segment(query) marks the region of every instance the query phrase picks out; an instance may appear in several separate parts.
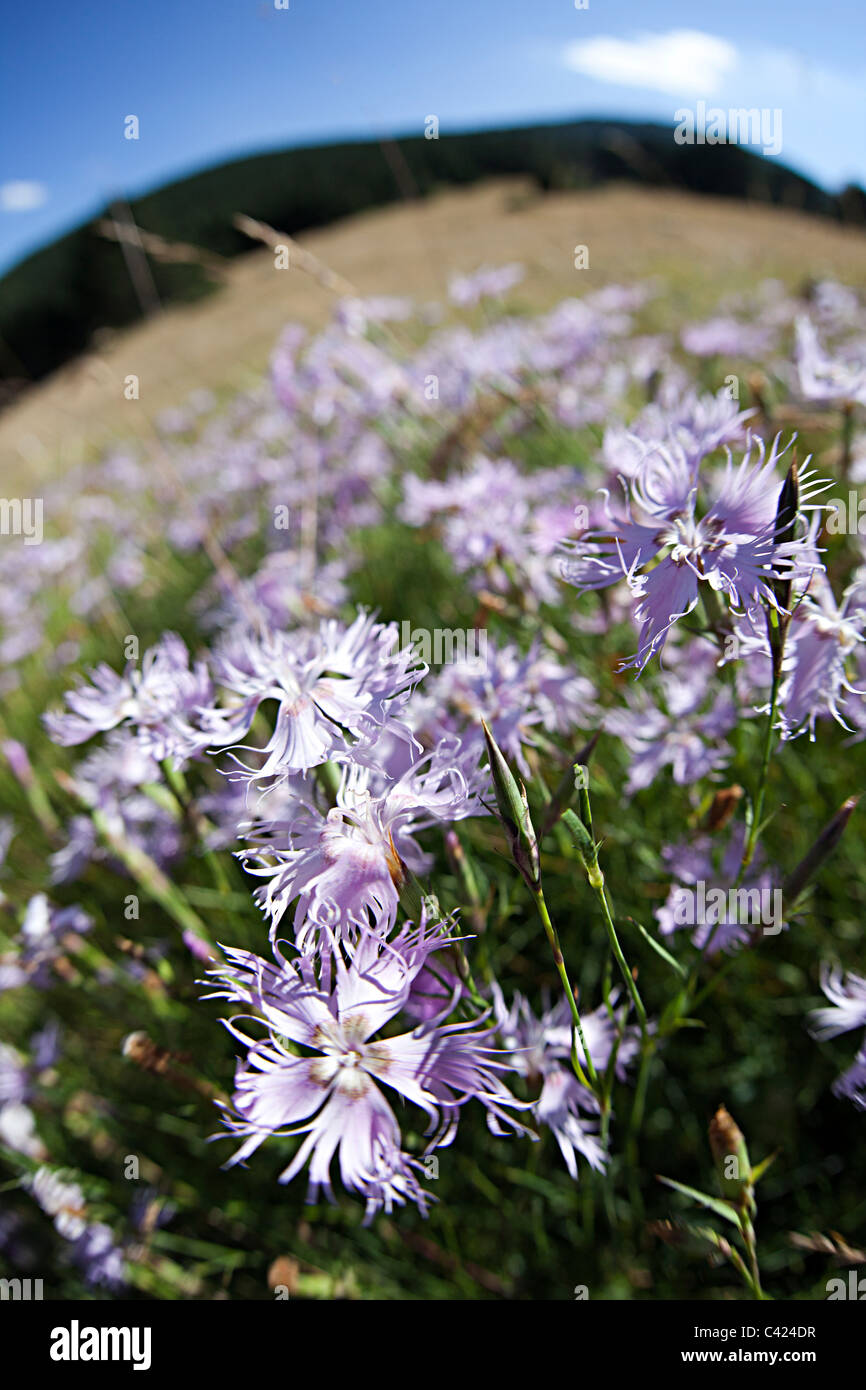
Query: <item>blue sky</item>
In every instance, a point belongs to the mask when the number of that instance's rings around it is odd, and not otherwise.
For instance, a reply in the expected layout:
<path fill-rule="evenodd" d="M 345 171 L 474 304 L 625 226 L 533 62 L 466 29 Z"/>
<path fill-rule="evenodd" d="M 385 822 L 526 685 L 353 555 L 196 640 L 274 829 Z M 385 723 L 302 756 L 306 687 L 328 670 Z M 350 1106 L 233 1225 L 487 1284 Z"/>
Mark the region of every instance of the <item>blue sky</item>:
<path fill-rule="evenodd" d="M 704 99 L 710 106 L 778 108 L 784 117 L 781 159 L 831 189 L 851 179 L 866 183 L 866 23 L 862 0 L 727 0 L 726 5 L 690 9 L 672 0 L 591 0 L 581 11 L 569 0 L 289 0 L 289 9 L 276 9 L 277 0 L 44 0 L 35 5 L 2 0 L 4 39 L 0 94 L 0 270 L 93 213 L 118 193 L 131 196 L 202 166 L 252 151 L 343 136 L 422 132 L 425 117 L 435 113 L 443 130 L 599 114 L 673 121 L 676 109 Z M 124 117 L 139 116 L 140 140 L 123 139 Z"/>

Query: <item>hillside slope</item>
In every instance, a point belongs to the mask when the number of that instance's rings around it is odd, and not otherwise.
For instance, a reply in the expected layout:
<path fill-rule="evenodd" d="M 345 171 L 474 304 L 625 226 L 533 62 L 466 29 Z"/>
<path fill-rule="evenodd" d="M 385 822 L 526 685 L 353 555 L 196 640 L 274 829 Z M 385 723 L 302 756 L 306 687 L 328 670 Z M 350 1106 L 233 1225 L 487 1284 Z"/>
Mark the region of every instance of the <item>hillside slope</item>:
<path fill-rule="evenodd" d="M 421 301 L 445 299 L 449 275 L 518 259 L 527 267 L 527 278 L 510 297 L 514 307 L 542 308 L 609 282 L 659 275 L 668 289 L 658 306 L 660 321 L 687 297 L 691 313 L 709 312 L 723 293 L 747 288 L 760 278 L 774 275 L 793 287 L 809 276 L 832 275 L 852 284 L 866 286 L 866 240 L 861 231 L 786 209 L 619 184 L 592 191 L 541 194 L 529 179 L 498 181 L 362 214 L 299 238 L 300 243 L 363 294 L 407 294 Z M 231 263 L 223 291 L 195 304 L 171 307 L 148 321 L 117 332 L 37 386 L 0 415 L 0 476 L 4 493 L 33 484 L 47 473 L 79 459 L 108 442 L 151 432 L 155 417 L 197 389 L 234 390 L 251 382 L 264 368 L 279 331 L 292 319 L 314 328 L 327 321 L 335 297 L 301 270 L 275 270 L 273 253 L 262 249 Z M 124 380 L 132 373 L 140 378 L 140 400 L 124 399 Z M 588 247 L 589 269 L 574 270 L 574 246 Z"/>
<path fill-rule="evenodd" d="M 162 303 L 192 302 L 213 292 L 213 259 L 233 259 L 250 248 L 232 220 L 239 210 L 296 235 L 375 208 L 497 178 L 526 177 L 543 191 L 589 190 L 621 182 L 797 209 L 839 223 L 866 226 L 866 193 L 854 186 L 833 195 L 754 146 L 737 144 L 677 144 L 668 125 L 609 119 L 584 119 L 543 125 L 461 132 L 443 131 L 430 140 L 419 134 L 271 151 L 233 160 L 193 173 L 132 200 L 131 215 L 144 233 L 198 250 L 191 260 L 150 256 L 149 276 Z M 85 349 L 101 329 L 126 327 L 141 316 L 139 296 L 134 292 L 116 241 L 102 234 L 101 216 L 29 256 L 0 280 L 0 384 L 15 392 L 22 380 L 40 380 Z M 124 222 L 130 213 L 121 202 L 113 214 Z M 198 259 L 202 253 L 211 261 L 211 271 Z"/>

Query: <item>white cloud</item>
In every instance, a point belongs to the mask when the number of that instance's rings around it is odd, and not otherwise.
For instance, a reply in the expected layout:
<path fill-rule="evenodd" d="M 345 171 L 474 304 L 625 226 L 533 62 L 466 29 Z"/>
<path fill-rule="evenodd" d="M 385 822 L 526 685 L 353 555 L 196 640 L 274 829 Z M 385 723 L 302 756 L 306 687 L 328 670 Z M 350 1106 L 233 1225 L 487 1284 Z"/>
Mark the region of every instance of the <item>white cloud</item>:
<path fill-rule="evenodd" d="M 48 198 L 48 192 L 44 185 L 35 181 L 20 180 L 7 182 L 0 186 L 0 210 L 13 213 L 33 211 L 44 205 Z"/>
<path fill-rule="evenodd" d="M 600 37 L 569 44 L 563 56 L 567 67 L 603 82 L 655 90 L 679 96 L 689 93 L 709 97 L 717 92 L 723 78 L 736 64 L 738 57 L 737 49 L 724 39 L 697 31 L 683 29 L 661 34 L 641 34 L 632 40 Z"/>

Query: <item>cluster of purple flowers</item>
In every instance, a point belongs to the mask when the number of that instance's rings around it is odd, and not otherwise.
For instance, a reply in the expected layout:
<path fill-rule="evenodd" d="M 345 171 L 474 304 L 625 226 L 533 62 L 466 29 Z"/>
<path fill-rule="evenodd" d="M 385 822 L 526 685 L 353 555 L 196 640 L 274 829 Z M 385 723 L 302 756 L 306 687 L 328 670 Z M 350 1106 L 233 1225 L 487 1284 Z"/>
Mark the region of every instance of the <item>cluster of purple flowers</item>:
<path fill-rule="evenodd" d="M 332 1193 L 334 1169 L 372 1215 L 407 1202 L 428 1208 L 427 1158 L 452 1141 L 464 1106 L 476 1101 L 494 1134 L 532 1134 L 523 1120 L 550 1127 L 572 1178 L 580 1156 L 600 1171 L 608 1161 L 598 1099 L 573 1066 L 572 1018 L 564 998 L 536 1013 L 520 992 L 508 999 L 490 971 L 478 991 L 467 970 L 464 928 L 427 887 L 439 849 L 463 820 L 488 815 L 492 800 L 482 720 L 517 773 L 529 783 L 551 758 L 559 774 L 594 732 L 616 748 L 626 798 L 673 783 L 690 797 L 692 834 L 662 851 L 671 888 L 655 916 L 665 938 L 687 925 L 698 953 L 740 950 L 753 940 L 751 925 L 726 904 L 693 921 L 679 911 L 684 894 L 739 885 L 746 830 L 707 831 L 701 800 L 731 765 L 733 730 L 768 707 L 775 625 L 786 624 L 774 717 L 781 740 L 833 719 L 859 740 L 866 736 L 866 553 L 840 598 L 821 543 L 824 483 L 800 460 L 796 514 L 780 523 L 780 499 L 795 447 L 711 379 L 714 361 L 755 359 L 800 402 L 851 409 L 866 400 L 859 301 L 837 285 L 817 285 L 807 303 L 771 282 L 748 305 L 732 299 L 677 337 L 639 332 L 638 320 L 655 287 L 610 287 L 533 318 L 498 311 L 523 270 L 509 265 L 453 279 L 449 297 L 461 309 L 486 303 L 479 330 L 394 299 L 345 300 L 315 339 L 294 325 L 279 340 L 268 381 L 220 410 L 204 393 L 159 421 L 159 451 L 117 450 L 63 478 L 48 510 L 70 516 L 70 535 L 47 537 L 25 569 L 0 553 L 0 689 L 21 692 L 45 648 L 49 678 L 82 661 L 82 633 L 106 617 L 117 632 L 124 593 L 154 593 L 153 555 L 167 534 L 172 565 L 210 564 L 187 607 L 207 641 L 201 652 L 169 630 L 137 658 L 93 663 L 44 722 L 52 741 L 71 750 L 98 736 L 63 784 L 78 802 L 53 844 L 49 880 L 61 890 L 96 866 L 127 875 L 136 854 L 163 875 L 184 859 L 192 826 L 205 853 L 235 852 L 263 916 L 262 955 L 225 943 L 221 962 L 193 931 L 183 939 L 210 966 L 211 997 L 238 1009 L 224 1024 L 241 1051 L 224 1129 L 241 1143 L 230 1163 L 245 1163 L 264 1142 L 288 1150 L 280 1181 L 308 1172 L 310 1201 Z M 461 655 L 432 670 L 399 627 L 352 603 L 369 533 L 385 523 L 445 552 L 486 640 L 482 659 Z M 0 990 L 50 987 L 70 938 L 91 931 L 89 914 L 35 893 L 0 964 Z M 98 1282 L 119 1284 L 123 1259 L 107 1227 L 77 1217 L 82 1195 L 45 1164 L 31 1190 Z M 583 1013 L 584 1038 L 595 1069 L 625 1081 L 640 1044 L 625 1003 Z M 47 1159 L 27 1107 L 28 1065 L 10 1053 L 0 1058 L 0 1133 L 30 1159 Z M 827 974 L 821 1037 L 865 1023 L 862 979 Z M 519 438 L 540 418 L 564 435 L 582 429 L 590 443 L 570 459 L 566 446 L 543 472 L 525 461 Z M 773 894 L 776 880 L 758 851 L 741 880 L 743 893 Z M 866 1062 L 862 1052 L 836 1089 L 864 1105 Z M 61 640 L 47 642 L 52 589 L 69 619 Z M 10 741 L 6 756 L 24 790 L 32 775 Z M 855 435 L 849 457 L 851 481 L 866 453 Z M 3 852 L 13 829 L 0 823 Z"/>

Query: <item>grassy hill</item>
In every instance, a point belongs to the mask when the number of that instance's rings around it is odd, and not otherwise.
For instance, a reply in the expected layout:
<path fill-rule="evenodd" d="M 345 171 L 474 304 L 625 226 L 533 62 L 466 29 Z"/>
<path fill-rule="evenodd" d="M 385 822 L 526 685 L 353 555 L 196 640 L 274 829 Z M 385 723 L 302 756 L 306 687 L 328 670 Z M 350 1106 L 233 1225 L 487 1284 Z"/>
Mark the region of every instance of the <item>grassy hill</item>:
<path fill-rule="evenodd" d="M 233 225 L 234 214 L 244 212 L 294 235 L 400 199 L 425 197 L 442 189 L 505 176 L 526 176 L 541 191 L 585 190 L 624 180 L 655 190 L 664 188 L 788 207 L 841 223 L 866 226 L 866 195 L 856 188 L 835 197 L 778 163 L 737 145 L 676 145 L 669 127 L 615 121 L 586 121 L 523 128 L 311 147 L 258 155 L 208 169 L 135 200 L 131 209 L 137 224 L 148 232 L 230 259 L 250 251 L 250 243 Z M 0 386 L 8 397 L 28 381 L 41 379 L 82 351 L 101 329 L 124 327 L 142 316 L 119 246 L 96 232 L 97 218 L 26 259 L 0 280 Z M 151 258 L 151 272 L 162 304 L 200 300 L 215 287 L 214 276 L 196 263 L 170 264 Z"/>
<path fill-rule="evenodd" d="M 831 276 L 866 287 L 866 239 L 858 229 L 781 208 L 620 184 L 597 190 L 541 194 L 530 180 L 512 179 L 437 194 L 426 200 L 363 213 L 301 237 L 300 243 L 363 294 L 408 294 L 421 301 L 444 299 L 450 274 L 517 260 L 526 265 L 527 277 L 510 298 L 515 308 L 542 309 L 610 282 L 658 275 L 667 289 L 657 302 L 660 328 L 670 327 L 682 313 L 709 314 L 724 293 L 746 290 L 768 275 L 797 288 L 806 276 Z M 260 249 L 231 262 L 222 292 L 192 304 L 179 304 L 111 335 L 34 387 L 0 414 L 0 468 L 8 489 L 15 478 L 37 478 L 88 455 L 110 441 L 151 434 L 158 415 L 202 386 L 229 393 L 253 382 L 261 372 L 281 330 L 290 319 L 316 329 L 327 320 L 335 296 L 301 270 L 275 271 L 272 253 Z M 141 378 L 140 400 L 127 401 L 122 387 L 129 372 Z M 575 271 L 573 249 L 577 243 L 589 246 L 590 268 Z"/>

